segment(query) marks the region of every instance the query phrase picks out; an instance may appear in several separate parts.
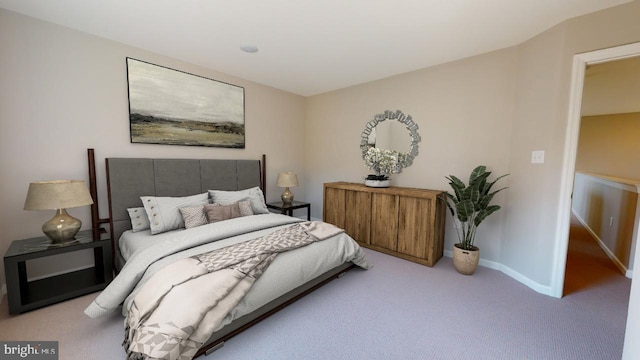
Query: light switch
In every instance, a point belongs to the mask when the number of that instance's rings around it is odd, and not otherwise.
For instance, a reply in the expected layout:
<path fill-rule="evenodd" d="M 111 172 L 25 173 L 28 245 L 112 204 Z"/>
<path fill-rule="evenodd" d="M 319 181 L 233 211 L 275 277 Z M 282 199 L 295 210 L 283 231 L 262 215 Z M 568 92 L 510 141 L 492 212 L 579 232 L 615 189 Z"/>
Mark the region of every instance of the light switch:
<path fill-rule="evenodd" d="M 544 163 L 544 154 L 545 152 L 541 150 L 537 151 L 532 151 L 531 156 L 531 163 L 534 164 L 540 164 Z"/>

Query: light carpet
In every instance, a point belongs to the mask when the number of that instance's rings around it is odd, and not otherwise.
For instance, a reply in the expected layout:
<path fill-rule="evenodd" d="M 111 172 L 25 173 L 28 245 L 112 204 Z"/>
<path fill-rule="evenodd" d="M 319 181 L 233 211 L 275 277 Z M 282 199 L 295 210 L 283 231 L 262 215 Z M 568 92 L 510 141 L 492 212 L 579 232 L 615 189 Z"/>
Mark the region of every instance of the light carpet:
<path fill-rule="evenodd" d="M 356 269 L 333 281 L 227 342 L 224 347 L 204 359 L 521 359 L 621 359 L 630 285 L 630 281 L 614 271 L 583 287 L 569 284 L 570 293 L 561 300 L 541 295 L 497 271 L 481 267 L 471 276 L 460 275 L 455 271 L 450 258 L 443 258 L 432 269 L 373 251 L 365 250 L 374 267 L 367 271 Z M 60 359 L 122 359 L 125 355 L 120 345 L 123 334 L 123 320 L 117 313 L 105 318 L 90 319 L 81 312 L 96 297 L 96 293 L 16 316 L 9 316 L 5 298 L 0 307 L 0 340 L 56 340 L 60 342 Z M 569 266 L 567 278 L 580 278 L 580 270 L 574 274 Z"/>

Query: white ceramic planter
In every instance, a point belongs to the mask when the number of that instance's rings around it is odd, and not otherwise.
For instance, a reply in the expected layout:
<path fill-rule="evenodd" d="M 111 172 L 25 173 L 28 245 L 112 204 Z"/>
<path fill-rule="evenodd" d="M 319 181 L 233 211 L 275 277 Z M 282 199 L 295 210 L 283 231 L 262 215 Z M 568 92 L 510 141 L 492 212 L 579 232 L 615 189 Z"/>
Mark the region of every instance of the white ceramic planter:
<path fill-rule="evenodd" d="M 365 185 L 369 187 L 385 188 L 390 186 L 390 180 L 371 180 L 365 179 Z"/>

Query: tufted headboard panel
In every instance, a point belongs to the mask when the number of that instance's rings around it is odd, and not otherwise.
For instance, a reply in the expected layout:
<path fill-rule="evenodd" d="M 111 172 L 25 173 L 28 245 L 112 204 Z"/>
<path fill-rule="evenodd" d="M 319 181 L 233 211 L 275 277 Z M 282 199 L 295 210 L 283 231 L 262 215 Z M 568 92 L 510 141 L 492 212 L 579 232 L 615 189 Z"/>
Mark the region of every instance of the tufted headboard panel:
<path fill-rule="evenodd" d="M 258 160 L 222 160 L 200 159 L 159 159 L 137 158 L 107 158 L 106 163 L 109 206 L 110 231 L 116 257 L 120 256 L 117 243 L 123 232 L 131 228 L 131 223 L 126 209 L 141 206 L 140 196 L 185 196 L 203 193 L 209 190 L 240 190 L 258 186 L 265 192 L 264 185 L 264 155 L 262 163 Z"/>

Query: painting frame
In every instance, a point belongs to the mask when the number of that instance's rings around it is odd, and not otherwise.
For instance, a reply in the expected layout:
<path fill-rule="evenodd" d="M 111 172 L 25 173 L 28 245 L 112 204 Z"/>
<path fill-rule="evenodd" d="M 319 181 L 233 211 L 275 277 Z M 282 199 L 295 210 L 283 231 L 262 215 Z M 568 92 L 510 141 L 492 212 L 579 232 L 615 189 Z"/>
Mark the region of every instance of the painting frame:
<path fill-rule="evenodd" d="M 130 136 L 131 143 L 216 147 L 245 149 L 245 104 L 244 87 L 231 84 L 144 61 L 126 57 L 129 112 Z"/>

